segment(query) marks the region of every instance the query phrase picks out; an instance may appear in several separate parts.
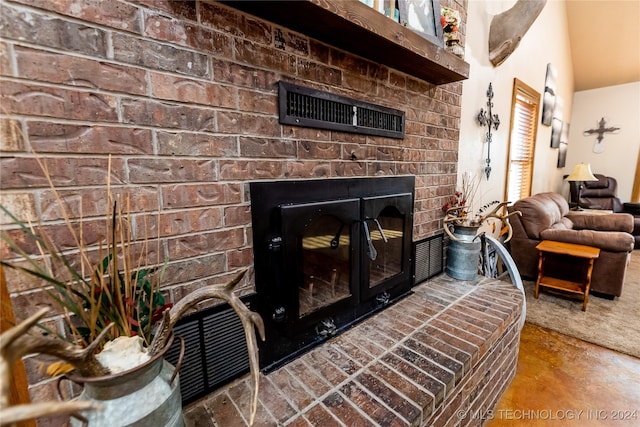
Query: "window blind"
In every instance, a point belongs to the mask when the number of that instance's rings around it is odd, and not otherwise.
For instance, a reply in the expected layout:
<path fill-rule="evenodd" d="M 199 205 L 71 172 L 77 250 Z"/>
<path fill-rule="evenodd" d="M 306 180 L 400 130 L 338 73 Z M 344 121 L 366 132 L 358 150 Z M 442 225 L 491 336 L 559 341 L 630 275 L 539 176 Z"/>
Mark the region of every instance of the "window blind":
<path fill-rule="evenodd" d="M 535 142 L 537 133 L 538 109 L 540 94 L 519 80 L 514 78 L 514 86 L 512 102 L 511 128 L 509 142 L 509 158 L 507 176 L 507 182 L 505 198 L 510 202 L 514 202 L 524 197 L 530 196 L 533 169 Z"/>

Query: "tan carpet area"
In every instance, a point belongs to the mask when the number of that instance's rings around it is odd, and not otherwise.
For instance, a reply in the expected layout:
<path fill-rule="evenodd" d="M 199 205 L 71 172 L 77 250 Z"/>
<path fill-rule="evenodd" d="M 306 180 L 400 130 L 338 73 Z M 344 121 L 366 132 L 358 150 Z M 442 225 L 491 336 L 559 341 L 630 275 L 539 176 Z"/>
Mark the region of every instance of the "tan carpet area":
<path fill-rule="evenodd" d="M 531 323 L 611 349 L 640 358 L 640 250 L 636 250 L 632 253 L 621 297 L 611 300 L 590 296 L 586 312 L 582 312 L 582 296 L 555 292 L 546 289 L 540 292 L 539 299 L 534 299 L 535 282 L 529 281 L 524 281 L 527 303 L 527 311 L 526 320 Z"/>

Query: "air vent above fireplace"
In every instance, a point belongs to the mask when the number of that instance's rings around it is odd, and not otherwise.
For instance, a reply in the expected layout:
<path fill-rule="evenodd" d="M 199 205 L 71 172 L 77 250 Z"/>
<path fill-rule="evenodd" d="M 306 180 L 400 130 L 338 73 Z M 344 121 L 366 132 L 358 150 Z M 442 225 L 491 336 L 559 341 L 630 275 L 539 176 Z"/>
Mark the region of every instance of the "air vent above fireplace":
<path fill-rule="evenodd" d="M 280 123 L 292 125 L 342 131 L 347 132 L 383 136 L 398 139 L 404 138 L 405 126 L 405 113 L 401 111 L 376 105 L 321 91 L 284 82 L 279 82 L 279 111 Z"/>

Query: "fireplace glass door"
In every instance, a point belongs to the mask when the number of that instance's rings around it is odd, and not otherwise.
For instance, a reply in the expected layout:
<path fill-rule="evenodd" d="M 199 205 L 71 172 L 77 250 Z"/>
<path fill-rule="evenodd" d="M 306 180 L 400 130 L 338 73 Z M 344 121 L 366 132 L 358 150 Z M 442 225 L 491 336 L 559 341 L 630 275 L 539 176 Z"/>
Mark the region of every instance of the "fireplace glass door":
<path fill-rule="evenodd" d="M 350 258 L 350 226 L 341 221 L 338 217 L 331 215 L 321 215 L 312 221 L 306 228 L 302 236 L 301 246 L 302 260 L 302 280 L 299 285 L 299 314 L 301 318 L 323 307 L 330 305 L 351 295 L 349 280 Z"/>
<path fill-rule="evenodd" d="M 302 318 L 318 312 L 325 308 L 353 297 L 352 285 L 354 266 L 357 261 L 354 257 L 354 241 L 352 234 L 359 215 L 360 203 L 358 198 L 338 201 L 322 202 L 285 206 L 281 208 L 286 255 L 286 260 L 295 260 L 295 264 L 290 266 L 295 273 L 289 276 L 295 281 L 289 289 L 298 288 L 297 299 L 298 317 Z"/>
<path fill-rule="evenodd" d="M 412 208 L 412 194 L 397 194 L 389 196 L 367 197 L 363 198 L 363 249 L 365 256 L 364 274 L 368 279 L 368 289 L 363 290 L 365 297 L 377 294 L 407 278 L 409 268 L 407 260 L 411 234 L 408 218 Z"/>
<path fill-rule="evenodd" d="M 372 288 L 378 285 L 392 277 L 402 272 L 402 266 L 403 246 L 402 248 L 404 219 L 396 209 L 390 207 L 383 210 L 378 218 L 367 221 L 367 227 L 369 227 L 370 237 L 374 250 L 374 256 L 368 253 L 369 263 L 369 287 Z"/>

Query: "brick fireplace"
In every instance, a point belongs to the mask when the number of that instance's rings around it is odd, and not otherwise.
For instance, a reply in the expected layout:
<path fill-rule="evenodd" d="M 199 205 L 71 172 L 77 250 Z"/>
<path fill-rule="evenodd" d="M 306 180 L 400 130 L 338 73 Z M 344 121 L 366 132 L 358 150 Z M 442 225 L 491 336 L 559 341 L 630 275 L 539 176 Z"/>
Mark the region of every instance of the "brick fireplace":
<path fill-rule="evenodd" d="M 174 302 L 203 284 L 224 282 L 244 268 L 250 270 L 240 291 L 245 296 L 255 293 L 250 183 L 259 181 L 414 176 L 411 240 L 415 242 L 441 233 L 442 207 L 456 185 L 462 83 L 449 76 L 461 61 L 434 47 L 429 55 L 440 58 L 437 66 L 388 65 L 389 49 L 372 49 L 388 56 L 371 60 L 329 43 L 214 1 L 147 0 L 95 2 L 79 1 L 9 0 L 0 4 L 0 84 L 2 133 L 0 160 L 2 203 L 26 219 L 40 219 L 51 235 L 67 242 L 57 226 L 62 218 L 54 207 L 54 198 L 35 161 L 32 148 L 48 163 L 61 198 L 69 204 L 73 221 L 83 218 L 101 219 L 105 211 L 100 195 L 109 172 L 112 188 L 132 194 L 133 225 L 137 236 L 160 235 L 160 256 L 168 260 L 163 291 Z M 282 81 L 318 89 L 353 99 L 405 112 L 405 133 L 402 139 L 279 124 L 278 117 L 278 84 Z M 396 325 L 388 313 L 367 321 L 410 334 L 409 325 L 458 343 L 457 332 L 442 323 L 449 313 L 415 313 L 408 317 L 393 307 L 391 313 L 402 317 Z M 17 316 L 21 318 L 50 303 L 37 284 L 9 273 L 7 282 Z M 54 400 L 54 383 L 39 372 L 37 359 L 27 358 L 26 363 L 33 401 Z M 496 313 L 502 320 L 491 329 L 489 342 L 514 351 L 514 329 Z M 371 333 L 370 356 L 379 357 L 382 347 L 399 352 L 404 338 Z M 423 288 L 405 303 L 415 312 L 425 299 L 435 299 L 443 290 Z M 454 293 L 467 295 L 482 307 L 493 291 L 478 286 L 478 292 L 452 285 Z M 494 352 L 476 342 L 477 350 L 457 348 L 470 355 L 472 362 Z M 441 3 L 461 11 L 464 20 L 466 2 L 447 0 Z M 371 365 L 364 359 L 350 375 L 380 375 L 359 370 Z M 343 394 L 325 396 L 324 406 L 338 404 Z M 87 234 L 88 243 L 97 245 L 100 236 Z M 404 56 L 421 48 L 398 47 Z M 60 319 L 54 313 L 48 322 L 55 328 Z M 56 425 L 56 420 L 42 420 L 39 425 Z M 502 338 L 492 335 L 497 330 L 508 334 Z M 371 323 L 364 323 L 362 331 L 371 331 Z M 280 373 L 267 382 L 277 384 Z M 1 218 L 3 227 L 9 226 L 7 218 Z"/>

